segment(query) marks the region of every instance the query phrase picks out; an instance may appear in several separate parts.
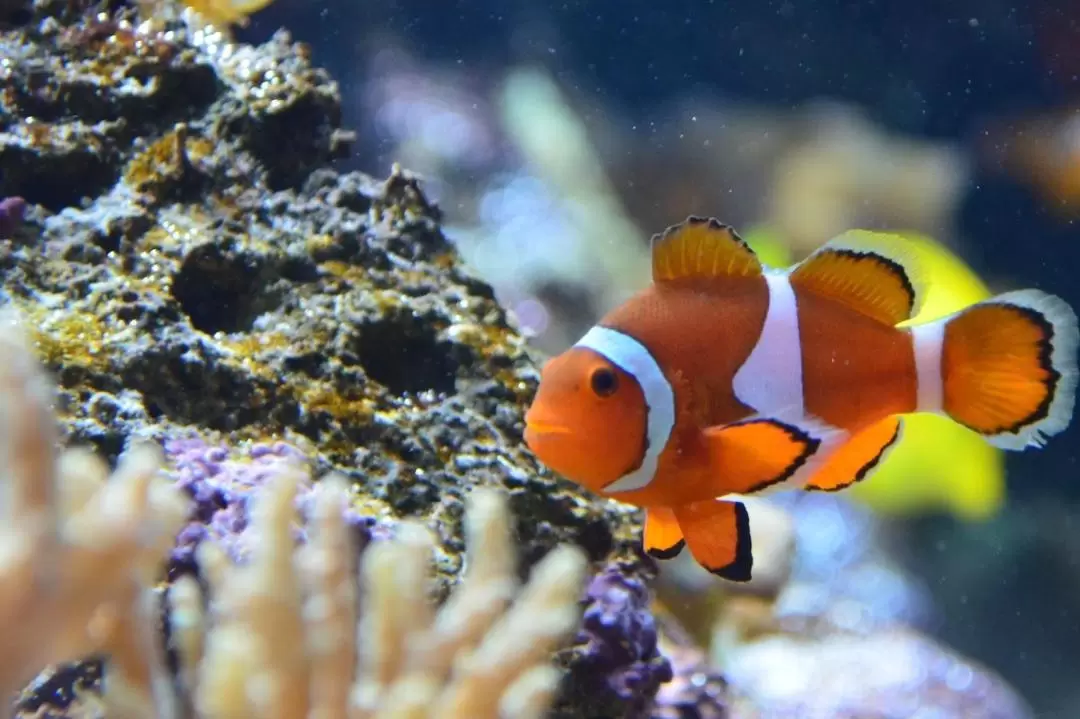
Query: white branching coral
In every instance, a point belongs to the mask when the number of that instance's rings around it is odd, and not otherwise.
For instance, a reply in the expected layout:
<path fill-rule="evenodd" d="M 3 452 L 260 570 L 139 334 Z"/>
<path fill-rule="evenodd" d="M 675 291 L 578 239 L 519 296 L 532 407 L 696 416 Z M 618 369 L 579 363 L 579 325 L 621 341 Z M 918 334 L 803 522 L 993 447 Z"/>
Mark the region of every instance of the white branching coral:
<path fill-rule="evenodd" d="M 119 639 L 116 635 L 119 620 L 141 588 L 151 584 L 188 511 L 187 498 L 157 472 L 160 461 L 157 450 L 141 445 L 124 456 L 111 478 L 105 464 L 89 452 L 74 449 L 57 456 L 52 387 L 35 360 L 13 312 L 0 312 L 0 536 L 0 689 L 9 697 L 46 664 L 86 656 Z"/>
<path fill-rule="evenodd" d="M 396 542 L 373 548 L 364 562 L 367 610 L 360 633 L 362 677 L 354 692 L 354 717 L 387 719 L 436 716 L 447 719 L 500 716 L 525 718 L 542 716 L 560 677 L 547 658 L 581 619 L 578 600 L 581 595 L 586 563 L 580 549 L 560 546 L 535 567 L 528 583 L 511 605 L 517 590 L 513 537 L 509 525 L 509 513 L 500 495 L 478 490 L 472 495 L 467 524 L 468 568 L 463 583 L 438 613 L 433 616 L 426 602 L 426 567 L 433 550 L 433 542 L 424 528 L 407 524 Z M 376 631 L 379 641 L 370 641 Z"/>
<path fill-rule="evenodd" d="M 300 466 L 281 471 L 255 498 L 251 519 L 256 538 L 246 563 L 235 565 L 218 545 L 204 541 L 197 554 L 208 592 L 191 576 L 179 578 L 166 591 L 169 635 L 179 668 L 175 677 L 166 666 L 159 582 L 171 544 L 190 511 L 190 502 L 160 471 L 159 451 L 142 445 L 125 454 L 111 477 L 105 464 L 87 451 L 69 450 L 57 456 L 51 387 L 11 313 L 0 313 L 0 687 L 10 696 L 43 666 L 100 653 L 107 657 L 102 697 L 85 696 L 65 713 L 71 717 L 122 719 L 537 719 L 546 713 L 560 678 L 550 655 L 578 627 L 587 560 L 579 547 L 559 546 L 537 564 L 524 588 L 519 585 L 509 511 L 504 494 L 487 488 L 472 491 L 466 513 L 467 566 L 461 583 L 439 610 L 429 602 L 429 567 L 436 545 L 427 528 L 413 521 L 400 522 L 393 540 L 375 542 L 358 560 L 352 529 L 344 522 L 350 491 L 343 477 L 331 475 L 316 483 L 305 543 L 297 547 L 295 495 L 307 476 Z"/>
<path fill-rule="evenodd" d="M 349 494 L 344 480 L 331 474 L 318 483 L 308 544 L 293 552 L 293 496 L 301 478 L 299 470 L 276 477 L 263 493 L 254 512 L 253 528 L 260 534 L 247 565 L 233 566 L 222 551 L 207 543 L 200 549 L 200 564 L 206 568 L 212 601 L 204 614 L 197 584 L 188 577 L 174 584 L 170 593 L 174 642 L 180 655 L 181 673 L 198 716 L 213 719 L 256 717 L 271 719 L 471 719 L 544 717 L 560 678 L 549 657 L 577 626 L 587 562 L 580 548 L 558 547 L 535 567 L 528 583 L 519 592 L 508 509 L 500 492 L 478 489 L 471 494 L 467 515 L 468 566 L 462 583 L 437 612 L 429 602 L 429 568 L 435 544 L 427 529 L 413 522 L 401 523 L 393 540 L 373 544 L 360 561 L 363 613 L 359 615 L 353 548 L 343 513 Z"/>

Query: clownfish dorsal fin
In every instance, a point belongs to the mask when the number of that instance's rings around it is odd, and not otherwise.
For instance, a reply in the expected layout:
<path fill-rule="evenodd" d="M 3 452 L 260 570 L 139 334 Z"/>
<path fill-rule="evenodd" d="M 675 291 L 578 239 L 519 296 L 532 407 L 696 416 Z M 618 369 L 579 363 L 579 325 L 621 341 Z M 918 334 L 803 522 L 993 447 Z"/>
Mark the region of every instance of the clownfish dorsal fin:
<path fill-rule="evenodd" d="M 894 325 L 909 319 L 918 313 L 923 293 L 918 262 L 911 245 L 901 236 L 862 230 L 851 230 L 829 241 L 791 269 L 790 276 L 792 285 L 797 289 L 831 299 L 880 322 Z"/>
<path fill-rule="evenodd" d="M 748 244 L 728 226 L 715 219 L 690 216 L 685 221 L 670 227 L 652 238 L 652 279 L 657 283 L 684 278 L 708 278 L 757 277 L 763 274 L 762 264 Z"/>

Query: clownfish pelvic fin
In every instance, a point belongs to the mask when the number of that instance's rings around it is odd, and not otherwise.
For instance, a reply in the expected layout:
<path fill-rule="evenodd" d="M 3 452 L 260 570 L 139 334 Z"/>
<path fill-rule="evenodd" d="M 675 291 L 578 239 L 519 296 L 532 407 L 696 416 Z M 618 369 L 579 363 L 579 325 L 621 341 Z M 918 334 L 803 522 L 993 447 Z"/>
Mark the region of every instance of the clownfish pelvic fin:
<path fill-rule="evenodd" d="M 683 549 L 686 543 L 682 530 L 674 513 L 670 508 L 662 507 L 650 507 L 646 511 L 643 534 L 643 546 L 646 553 L 657 559 L 671 559 L 677 556 Z"/>
<path fill-rule="evenodd" d="M 675 507 L 671 510 L 682 534 L 686 545 L 696 562 L 708 571 L 729 581 L 744 582 L 751 580 L 753 560 L 750 524 L 748 512 L 744 503 L 722 499 L 714 499 L 695 502 Z"/>
<path fill-rule="evenodd" d="M 706 428 L 702 432 L 708 456 L 710 477 L 716 482 L 712 486 L 714 497 L 729 494 L 756 494 L 792 483 L 805 474 L 806 470 L 813 467 L 811 461 L 829 440 L 841 434 L 810 418 L 790 419 L 782 412 L 780 417 L 761 416 L 725 425 Z"/>
<path fill-rule="evenodd" d="M 993 445 L 1010 451 L 1043 446 L 1048 438 L 1066 429 L 1072 419 L 1077 383 L 1078 324 L 1076 314 L 1063 299 L 1035 290 L 1024 290 L 1006 293 L 971 306 L 946 318 L 912 328 L 918 372 L 919 410 L 942 413 L 982 435 Z"/>

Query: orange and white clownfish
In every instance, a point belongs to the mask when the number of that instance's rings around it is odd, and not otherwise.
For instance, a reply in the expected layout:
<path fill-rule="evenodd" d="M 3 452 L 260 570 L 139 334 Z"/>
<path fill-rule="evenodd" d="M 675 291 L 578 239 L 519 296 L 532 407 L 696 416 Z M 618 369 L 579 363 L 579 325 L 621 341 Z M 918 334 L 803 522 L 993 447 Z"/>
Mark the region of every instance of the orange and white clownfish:
<path fill-rule="evenodd" d="M 1006 293 L 944 318 L 912 327 L 896 327 L 918 313 L 921 289 L 916 263 L 900 237 L 867 231 L 843 233 L 788 270 L 767 269 L 734 230 L 713 219 L 692 217 L 652 238 L 652 284 L 601 319 L 578 343 L 544 365 L 537 394 L 526 416 L 525 440 L 537 457 L 550 468 L 596 493 L 646 509 L 643 544 L 650 555 L 670 559 L 687 545 L 695 560 L 714 574 L 735 581 L 749 581 L 752 568 L 751 535 L 746 507 L 734 497 L 784 487 L 833 492 L 866 478 L 901 436 L 903 415 L 920 411 L 942 414 L 984 436 L 992 445 L 1013 450 L 1039 446 L 1071 422 L 1077 384 L 1078 329 L 1075 312 L 1061 299 L 1032 289 Z"/>

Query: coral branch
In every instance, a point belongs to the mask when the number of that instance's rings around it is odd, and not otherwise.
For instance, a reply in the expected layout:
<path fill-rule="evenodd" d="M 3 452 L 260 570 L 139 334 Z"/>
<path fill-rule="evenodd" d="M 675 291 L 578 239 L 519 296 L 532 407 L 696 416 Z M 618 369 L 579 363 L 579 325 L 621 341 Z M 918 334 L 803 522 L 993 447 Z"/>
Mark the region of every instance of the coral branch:
<path fill-rule="evenodd" d="M 348 490 L 342 478 L 331 475 L 317 485 L 309 542 L 294 552 L 291 537 L 292 500 L 300 481 L 294 472 L 270 479 L 254 514 L 259 537 L 247 565 L 235 566 L 210 542 L 200 547 L 200 563 L 206 570 L 214 599 L 200 640 L 193 625 L 200 620 L 189 583 L 175 585 L 173 607 L 184 677 L 197 676 L 193 692 L 197 714 L 208 719 L 299 716 L 360 719 L 539 717 L 546 711 L 561 675 L 549 664 L 551 652 L 574 631 L 580 620 L 579 604 L 587 563 L 580 549 L 566 545 L 555 549 L 536 566 L 529 581 L 511 606 L 517 587 L 508 509 L 502 493 L 481 489 L 473 491 L 467 516 L 470 565 L 460 586 L 437 613 L 429 602 L 430 567 L 435 543 L 429 531 L 417 522 L 402 522 L 393 540 L 374 543 L 361 559 L 362 614 L 358 624 L 356 581 L 349 528 L 343 519 Z M 201 662 L 196 658 L 204 641 L 206 650 Z"/>
<path fill-rule="evenodd" d="M 4 650 L 0 659 L 0 691 L 14 692 L 42 666 L 95 653 L 111 641 L 126 645 L 136 638 L 122 635 L 120 617 L 130 612 L 133 600 L 151 582 L 187 512 L 187 503 L 181 492 L 157 473 L 159 452 L 140 445 L 126 454 L 111 479 L 104 463 L 86 452 L 70 451 L 55 459 L 55 435 L 50 384 L 37 365 L 15 315 L 5 310 L 0 316 L 0 482 L 3 499 L 0 518 L 6 530 L 0 541 L 0 624 L 4 629 Z"/>

